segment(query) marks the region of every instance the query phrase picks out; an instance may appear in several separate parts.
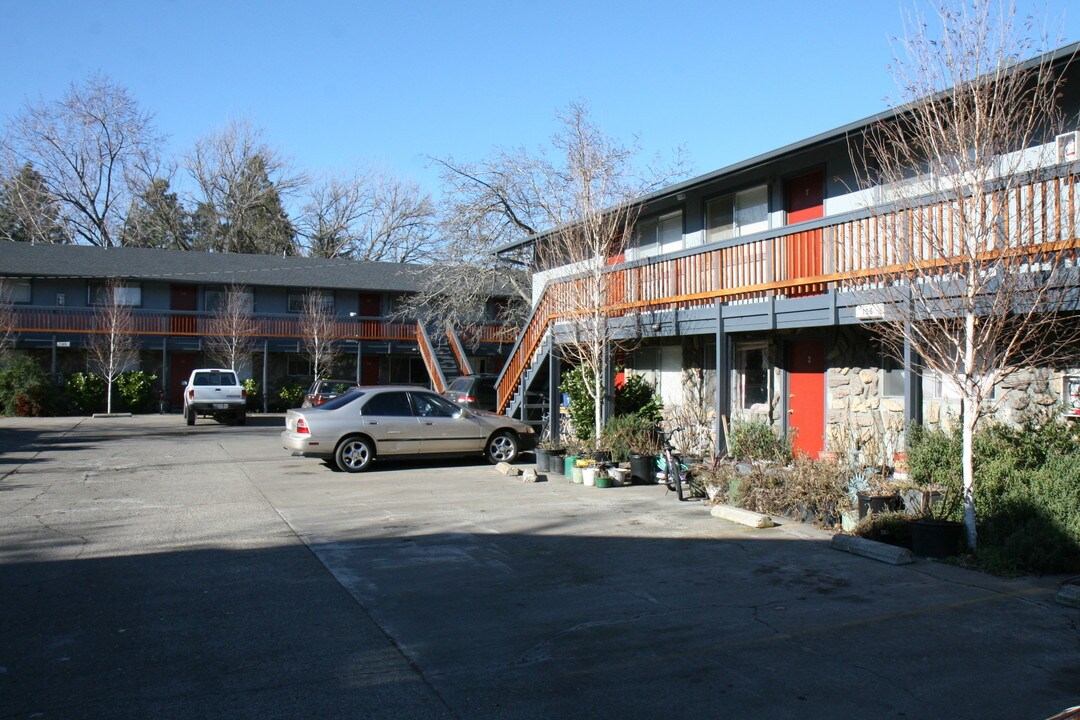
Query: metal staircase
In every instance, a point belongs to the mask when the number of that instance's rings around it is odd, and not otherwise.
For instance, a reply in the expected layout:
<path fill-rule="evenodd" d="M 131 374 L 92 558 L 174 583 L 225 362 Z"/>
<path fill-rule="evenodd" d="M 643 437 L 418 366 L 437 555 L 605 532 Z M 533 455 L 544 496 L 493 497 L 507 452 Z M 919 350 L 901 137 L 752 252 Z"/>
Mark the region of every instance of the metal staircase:
<path fill-rule="evenodd" d="M 550 359 L 553 349 L 549 340 L 550 330 L 538 346 L 525 370 L 505 411 L 506 415 L 519 419 L 532 425 L 540 432 L 545 418 L 550 416 L 551 397 Z"/>

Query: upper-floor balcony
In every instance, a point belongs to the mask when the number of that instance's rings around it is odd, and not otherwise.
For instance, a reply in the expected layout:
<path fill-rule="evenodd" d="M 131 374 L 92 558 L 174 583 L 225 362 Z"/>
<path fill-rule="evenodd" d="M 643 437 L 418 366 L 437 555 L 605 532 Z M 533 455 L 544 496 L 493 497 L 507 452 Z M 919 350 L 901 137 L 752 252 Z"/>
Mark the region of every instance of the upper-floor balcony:
<path fill-rule="evenodd" d="M 499 407 L 504 408 L 549 328 L 582 313 L 582 296 L 599 293 L 598 308 L 606 318 L 737 302 L 749 303 L 859 290 L 893 277 L 910 262 L 956 268 L 957 259 L 973 254 L 955 208 L 958 202 L 968 202 L 976 212 L 987 212 L 988 203 L 995 203 L 996 229 L 982 240 L 973 257 L 988 258 L 1009 254 L 1031 258 L 1052 252 L 1075 265 L 1080 248 L 1080 181 L 1072 166 L 1042 171 L 1003 192 L 991 190 L 976 200 L 939 199 L 914 207 L 906 205 L 891 212 L 860 210 L 646 258 L 612 264 L 603 269 L 601 283 L 577 270 L 551 276 L 536 300 L 533 312 L 507 364 L 499 385 Z M 937 244 L 934 248 L 913 247 L 932 235 Z"/>
<path fill-rule="evenodd" d="M 13 331 L 22 334 L 87 334 L 96 332 L 100 326 L 97 308 L 40 307 L 29 305 L 18 305 L 13 308 Z M 143 336 L 203 337 L 219 334 L 214 313 L 160 310 L 147 310 L 132 308 L 133 334 Z M 335 320 L 332 337 L 345 340 L 400 341 L 417 341 L 417 322 L 397 322 L 378 317 L 343 317 Z M 302 319 L 298 314 L 254 314 L 251 320 L 252 329 L 249 335 L 258 338 L 303 338 Z M 484 325 L 470 332 L 467 339 L 479 342 L 512 342 L 516 334 L 515 329 L 497 325 Z"/>

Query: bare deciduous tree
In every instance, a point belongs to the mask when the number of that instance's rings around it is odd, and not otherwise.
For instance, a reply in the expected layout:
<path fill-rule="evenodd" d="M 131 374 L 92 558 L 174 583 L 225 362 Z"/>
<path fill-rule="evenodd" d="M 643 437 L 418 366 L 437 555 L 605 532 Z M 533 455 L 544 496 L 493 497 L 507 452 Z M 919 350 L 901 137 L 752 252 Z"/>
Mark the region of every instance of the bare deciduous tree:
<path fill-rule="evenodd" d="M 4 145 L 11 166 L 19 168 L 29 162 L 44 180 L 49 193 L 60 201 L 65 223 L 74 237 L 90 244 L 106 247 L 118 244 L 120 223 L 132 196 L 129 180 L 136 168 L 153 165 L 162 143 L 149 114 L 143 112 L 127 90 L 102 75 L 93 75 L 81 84 L 73 84 L 62 100 L 30 104 L 10 123 Z"/>
<path fill-rule="evenodd" d="M 446 203 L 440 224 L 446 243 L 438 270 L 429 283 L 431 290 L 416 297 L 413 302 L 426 308 L 441 308 L 446 317 L 462 316 L 466 305 L 482 307 L 494 290 L 514 289 L 523 302 L 510 308 L 528 309 L 533 294 L 531 269 L 571 266 L 591 279 L 575 283 L 566 303 L 574 308 L 577 360 L 598 365 L 603 343 L 613 340 L 607 318 L 598 309 L 606 300 L 604 266 L 628 239 L 638 213 L 633 201 L 687 174 L 689 165 L 679 148 L 670 162 L 658 157 L 642 165 L 636 143 L 624 145 L 606 136 L 591 119 L 588 105 L 577 101 L 558 114 L 562 130 L 552 139 L 551 148 L 533 152 L 524 148 L 498 149 L 481 162 L 464 163 L 450 158 L 433 160 L 441 166 Z M 495 258 L 495 249 L 534 237 L 539 239 L 531 247 L 526 246 L 512 259 L 513 269 Z"/>
<path fill-rule="evenodd" d="M 936 37 L 920 17 L 914 18 L 893 71 L 902 96 L 895 117 L 872 126 L 859 150 L 867 189 L 881 197 L 870 209 L 877 218 L 878 237 L 861 266 L 885 268 L 875 280 L 885 317 L 880 329 L 886 344 L 899 356 L 906 342 L 928 367 L 953 382 L 962 401 L 964 519 L 969 546 L 976 546 L 973 438 L 996 383 L 1020 368 L 1049 362 L 1064 349 L 1075 349 L 1075 323 L 1063 320 L 1062 311 L 1076 281 L 1066 278 L 1056 227 L 1044 210 L 1054 205 L 1060 185 L 1034 187 L 1031 170 L 1054 164 L 1052 142 L 1060 121 L 1057 102 L 1062 86 L 1059 68 L 1045 58 L 1023 63 L 1037 48 L 1017 30 L 1011 7 L 990 2 L 938 7 L 939 33 Z"/>
<path fill-rule="evenodd" d="M 315 379 L 321 379 L 329 376 L 334 365 L 337 361 L 340 353 L 336 343 L 335 315 L 323 294 L 311 290 L 304 297 L 300 321 L 302 340 L 305 355 L 311 363 Z"/>
<path fill-rule="evenodd" d="M 283 200 L 298 191 L 305 181 L 303 174 L 293 171 L 281 154 L 266 143 L 260 131 L 243 121 L 233 121 L 219 132 L 213 133 L 198 141 L 187 159 L 187 169 L 198 185 L 202 195 L 197 200 L 197 228 L 203 233 L 198 239 L 205 248 L 225 252 L 243 252 L 267 254 L 296 254 L 293 226 L 284 212 Z"/>
<path fill-rule="evenodd" d="M 218 306 L 210 319 L 205 342 L 205 348 L 207 355 L 222 367 L 229 367 L 235 371 L 249 360 L 254 351 L 256 326 L 253 314 L 252 293 L 242 286 L 230 286 L 225 291 Z"/>
<path fill-rule="evenodd" d="M 95 329 L 88 338 L 87 361 L 91 370 L 104 378 L 107 384 L 107 413 L 112 411 L 112 388 L 116 377 L 138 361 L 138 345 L 133 314 L 124 297 L 125 284 L 117 279 L 111 279 L 101 287 L 95 299 L 99 304 L 95 319 Z"/>
<path fill-rule="evenodd" d="M 301 234 L 306 238 L 308 255 L 315 257 L 345 257 L 359 260 L 407 263 L 428 260 L 433 249 L 434 208 L 428 195 L 423 195 L 415 184 L 395 178 L 385 172 L 359 171 L 348 176 L 324 178 L 311 185 L 298 225 Z"/>

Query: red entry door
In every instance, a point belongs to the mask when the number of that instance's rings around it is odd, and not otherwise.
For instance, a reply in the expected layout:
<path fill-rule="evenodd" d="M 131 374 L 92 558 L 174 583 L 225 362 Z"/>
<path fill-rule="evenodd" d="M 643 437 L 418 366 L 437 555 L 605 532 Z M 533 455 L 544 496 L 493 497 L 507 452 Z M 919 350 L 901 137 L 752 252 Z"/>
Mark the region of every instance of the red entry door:
<path fill-rule="evenodd" d="M 364 356 L 361 360 L 361 372 L 360 381 L 362 385 L 378 385 L 380 377 L 380 358 Z"/>
<path fill-rule="evenodd" d="M 785 189 L 785 206 L 788 224 L 799 223 L 823 217 L 824 186 L 824 172 L 816 171 L 811 173 L 788 180 Z M 820 229 L 792 233 L 785 239 L 786 269 L 787 277 L 792 279 L 820 275 L 824 272 L 822 257 L 823 234 Z M 823 293 L 825 288 L 820 284 L 809 284 L 790 288 L 787 292 L 788 296 L 795 297 Z"/>
<path fill-rule="evenodd" d="M 182 408 L 183 399 L 182 395 L 184 389 L 180 384 L 189 378 L 192 371 L 197 367 L 198 353 L 188 352 L 171 352 L 169 358 L 168 399 L 173 409 Z"/>
<path fill-rule="evenodd" d="M 788 343 L 789 395 L 789 429 L 794 435 L 794 448 L 797 453 L 803 453 L 815 459 L 824 448 L 825 410 L 825 342 L 818 340 L 798 340 Z"/>
<path fill-rule="evenodd" d="M 186 313 L 195 311 L 197 307 L 196 285 L 171 285 L 171 309 L 175 312 Z M 173 314 L 170 321 L 170 332 L 177 334 L 196 334 L 196 319 L 195 315 Z"/>

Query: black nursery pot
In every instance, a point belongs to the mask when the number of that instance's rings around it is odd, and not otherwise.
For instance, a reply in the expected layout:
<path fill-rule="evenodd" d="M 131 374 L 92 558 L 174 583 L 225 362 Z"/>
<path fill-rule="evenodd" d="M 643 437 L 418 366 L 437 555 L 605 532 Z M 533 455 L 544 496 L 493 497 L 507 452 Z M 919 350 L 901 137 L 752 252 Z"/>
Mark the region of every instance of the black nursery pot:
<path fill-rule="evenodd" d="M 863 519 L 870 513 L 895 512 L 901 510 L 901 499 L 899 495 L 879 495 L 861 491 L 857 493 L 858 513 L 859 519 Z"/>
<path fill-rule="evenodd" d="M 534 451 L 537 469 L 538 472 L 550 472 L 550 467 L 549 462 L 550 454 L 548 450 L 543 448 L 536 448 Z"/>
<path fill-rule="evenodd" d="M 641 455 L 633 454 L 630 459 L 631 483 L 637 485 L 653 484 L 655 482 L 654 475 L 654 470 L 656 463 L 656 456 L 650 455 Z"/>
<path fill-rule="evenodd" d="M 956 555 L 960 551 L 963 534 L 963 524 L 953 521 L 921 519 L 910 523 L 911 545 L 912 551 L 919 556 L 934 558 L 943 558 Z"/>

